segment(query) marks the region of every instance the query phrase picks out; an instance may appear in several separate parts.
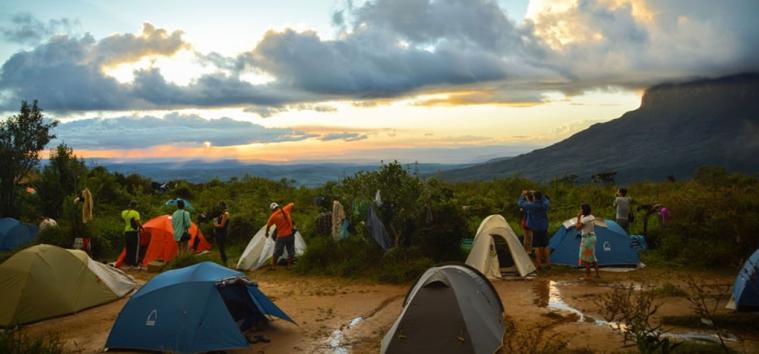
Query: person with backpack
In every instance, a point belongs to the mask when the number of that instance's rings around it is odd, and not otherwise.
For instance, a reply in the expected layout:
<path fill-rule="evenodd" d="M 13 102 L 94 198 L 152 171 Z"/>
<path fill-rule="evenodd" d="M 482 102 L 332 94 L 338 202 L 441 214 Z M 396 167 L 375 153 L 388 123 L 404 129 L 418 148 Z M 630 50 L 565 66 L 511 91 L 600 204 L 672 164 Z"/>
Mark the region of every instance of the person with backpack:
<path fill-rule="evenodd" d="M 227 256 L 225 250 L 226 241 L 228 234 L 228 228 L 230 213 L 229 215 L 227 204 L 223 201 L 219 202 L 220 215 L 214 219 L 213 223 L 215 234 L 215 239 L 220 255 L 222 262 L 226 267 L 227 264 Z"/>
<path fill-rule="evenodd" d="M 273 224 L 276 228 L 275 248 L 272 260 L 272 266 L 276 266 L 278 260 L 282 255 L 285 249 L 287 252 L 287 264 L 289 268 L 293 264 L 295 252 L 294 242 L 295 238 L 294 233 L 294 225 L 291 214 L 294 204 L 292 202 L 282 207 L 276 202 L 273 202 L 269 205 L 272 212 L 267 222 L 265 235 L 269 238 L 269 230 Z"/>
<path fill-rule="evenodd" d="M 189 252 L 189 244 L 190 236 L 189 229 L 191 225 L 191 217 L 189 212 L 184 209 L 185 205 L 184 201 L 180 199 L 177 202 L 177 210 L 172 215 L 172 222 L 174 239 L 177 243 L 179 256 Z"/>
<path fill-rule="evenodd" d="M 128 203 L 128 208 L 122 211 L 121 216 L 125 222 L 124 235 L 125 241 L 126 257 L 124 262 L 126 266 L 131 268 L 135 267 L 139 264 L 138 260 L 139 256 L 139 233 L 142 228 L 139 212 L 135 210 L 137 205 L 137 201 L 133 200 Z"/>

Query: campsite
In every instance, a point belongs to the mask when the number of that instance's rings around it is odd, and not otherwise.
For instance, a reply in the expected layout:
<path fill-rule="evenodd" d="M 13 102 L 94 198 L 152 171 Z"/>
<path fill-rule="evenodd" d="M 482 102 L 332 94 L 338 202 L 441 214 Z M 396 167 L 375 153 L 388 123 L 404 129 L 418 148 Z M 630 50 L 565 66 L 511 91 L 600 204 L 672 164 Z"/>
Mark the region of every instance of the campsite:
<path fill-rule="evenodd" d="M 601 184 L 581 185 L 565 182 L 543 185 L 517 178 L 472 185 L 420 179 L 399 163 L 389 163 L 377 172 L 361 173 L 318 189 L 297 188 L 283 183 L 252 178 L 196 185 L 184 182 L 167 191 L 151 191 L 149 181 L 132 175 L 128 178 L 96 168 L 82 175 L 97 196 L 91 226 L 80 224 L 82 208 L 72 208 L 57 219 L 58 226 L 39 231 L 33 243 L 57 244 L 62 247 L 36 246 L 6 253 L 6 265 L 35 247 L 69 255 L 68 249 L 74 241 L 66 236 L 76 227 L 92 227 L 89 264 L 97 264 L 125 282 L 117 296 L 29 320 L 7 319 L 5 323 L 19 323 L 12 335 L 55 344 L 65 352 L 99 352 L 110 347 L 115 353 L 149 347 L 191 352 L 233 346 L 233 352 L 288 353 L 292 352 L 345 353 L 394 352 L 407 336 L 419 338 L 418 346 L 445 333 L 439 322 L 456 323 L 480 313 L 466 328 L 491 328 L 495 343 L 486 351 L 521 352 L 534 347 L 541 351 L 601 352 L 633 350 L 641 344 L 621 330 L 631 318 L 615 318 L 614 307 L 636 305 L 649 298 L 657 308 L 645 321 L 656 338 L 680 344 L 674 350 L 720 352 L 723 346 L 734 352 L 759 351 L 759 333 L 750 324 L 758 318 L 756 313 L 726 309 L 732 299 L 752 307 L 755 255 L 747 254 L 746 265 L 729 262 L 717 267 L 707 265 L 716 260 L 701 252 L 699 262 L 686 263 L 697 250 L 668 243 L 696 220 L 674 219 L 666 224 L 654 213 L 646 222 L 648 249 L 636 248 L 631 236 L 611 219 L 596 219 L 601 279 L 585 280 L 576 266 L 579 235 L 568 218 L 576 201 L 613 195 L 614 186 Z M 269 306 L 253 299 L 268 324 L 231 335 L 230 329 L 211 336 L 211 329 L 234 328 L 234 323 L 221 322 L 186 338 L 207 338 L 182 345 L 153 342 L 120 324 L 135 312 L 140 328 L 174 310 L 159 305 L 169 299 L 187 299 L 188 321 L 195 317 L 210 325 L 214 307 L 246 298 L 219 290 L 215 306 L 209 297 L 195 300 L 187 295 L 208 296 L 207 290 L 182 290 L 176 287 L 190 279 L 166 281 L 176 271 L 192 277 L 211 275 L 210 284 L 249 284 Z M 502 200 L 499 195 L 518 195 L 523 188 L 542 188 L 553 200 L 549 216 L 552 269 L 538 271 L 522 244 L 523 236 L 515 201 Z M 683 190 L 699 189 L 704 193 L 723 193 L 734 188 L 732 182 L 745 177 L 705 168 L 694 180 L 675 184 L 649 183 L 631 185 L 641 203 L 660 201 L 679 213 L 702 198 L 681 200 Z M 266 206 L 255 206 L 253 200 L 294 200 L 292 218 L 298 222 L 295 265 L 288 268 L 284 257 L 272 268 L 275 228 L 265 237 Z M 140 243 L 141 263 L 136 267 L 125 267 L 119 202 L 137 197 L 138 208 L 145 216 Z M 192 253 L 181 255 L 172 237 L 171 198 L 191 199 L 195 214 L 190 229 Z M 213 213 L 219 196 L 231 205 L 229 261 L 223 268 L 208 220 L 201 213 Z M 348 205 L 334 221 L 335 228 L 319 226 L 318 220 L 338 206 L 332 199 Z M 733 190 L 734 196 L 750 202 L 756 180 L 746 180 L 743 191 Z M 459 298 L 473 299 L 471 292 L 490 295 L 480 304 L 466 302 L 467 306 L 455 305 Z M 457 332 L 444 335 L 457 344 L 467 344 L 469 334 Z M 183 335 L 182 324 L 169 325 L 170 337 Z M 599 201 L 596 215 L 608 215 L 612 207 Z M 693 243 L 711 236 L 706 228 L 691 237 Z M 262 318 L 232 311 L 230 320 Z M 622 303 L 612 301 L 611 294 L 626 294 L 632 295 Z M 495 315 L 493 324 L 481 323 L 483 314 Z M 713 203 L 696 205 L 713 211 L 722 207 Z M 633 223 L 631 232 L 642 232 L 643 222 Z M 706 299 L 706 309 L 696 308 L 698 297 Z M 403 224 L 415 226 L 402 233 L 395 232 Z M 66 156 L 69 165 L 82 163 L 75 157 Z M 432 323 L 416 322 L 433 313 Z M 53 282 L 70 284 L 81 280 L 64 279 Z M 73 262 L 81 262 L 82 256 L 66 256 Z M 418 304 L 439 304 L 425 310 Z M 441 309 L 461 308 L 459 314 Z M 705 325 L 701 319 L 706 318 L 716 325 Z M 116 191 L 110 202 L 107 190 Z M 722 248 L 735 240 L 725 240 Z"/>
<path fill-rule="evenodd" d="M 333 354 L 540 354 L 569 353 L 716 354 L 759 353 L 759 20 L 759 0 L 282 0 L 276 1 L 0 0 L 0 354 L 180 353 Z"/>

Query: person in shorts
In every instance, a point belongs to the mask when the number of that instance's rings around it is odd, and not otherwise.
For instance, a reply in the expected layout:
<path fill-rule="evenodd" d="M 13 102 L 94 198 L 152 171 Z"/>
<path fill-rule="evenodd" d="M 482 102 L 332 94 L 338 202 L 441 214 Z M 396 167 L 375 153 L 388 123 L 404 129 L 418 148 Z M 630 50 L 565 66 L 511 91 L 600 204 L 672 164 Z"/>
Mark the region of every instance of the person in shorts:
<path fill-rule="evenodd" d="M 600 278 L 598 263 L 595 250 L 597 238 L 595 234 L 594 225 L 595 218 L 591 213 L 591 208 L 589 204 L 582 204 L 581 209 L 577 217 L 575 227 L 581 235 L 581 240 L 579 249 L 578 262 L 580 266 L 584 266 L 586 270 L 585 279 L 588 280 L 591 278 L 591 273 L 590 268 L 593 267 L 597 278 Z"/>
<path fill-rule="evenodd" d="M 294 262 L 295 251 L 294 244 L 294 225 L 291 213 L 295 203 L 290 203 L 282 207 L 276 202 L 271 202 L 270 207 L 272 212 L 266 224 L 266 235 L 269 236 L 269 230 L 273 224 L 276 228 L 275 248 L 272 260 L 272 266 L 276 265 L 279 259 L 283 255 L 283 251 L 287 251 L 287 264 L 289 268 Z"/>

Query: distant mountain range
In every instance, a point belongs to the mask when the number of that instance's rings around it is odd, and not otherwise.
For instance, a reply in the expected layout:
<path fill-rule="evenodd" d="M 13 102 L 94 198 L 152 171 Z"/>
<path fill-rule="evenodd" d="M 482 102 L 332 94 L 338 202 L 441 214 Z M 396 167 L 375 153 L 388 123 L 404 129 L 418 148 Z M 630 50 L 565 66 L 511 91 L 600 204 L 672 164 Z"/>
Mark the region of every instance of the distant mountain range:
<path fill-rule="evenodd" d="M 295 184 L 308 187 L 318 186 L 330 181 L 335 181 L 354 174 L 360 171 L 373 171 L 379 168 L 380 164 L 321 163 L 281 164 L 248 163 L 236 160 L 203 161 L 199 160 L 191 160 L 168 162 L 124 162 L 100 159 L 96 161 L 87 161 L 91 165 L 104 166 L 110 171 L 126 174 L 136 173 L 160 182 L 181 179 L 197 183 L 204 182 L 217 178 L 224 180 L 234 177 L 242 177 L 246 175 L 276 180 L 286 179 L 295 180 Z M 422 175 L 435 174 L 448 169 L 464 167 L 468 165 L 424 164 L 405 164 L 410 171 Z"/>
<path fill-rule="evenodd" d="M 543 181 L 574 175 L 582 182 L 599 173 L 616 172 L 615 180 L 621 183 L 643 180 L 661 180 L 671 176 L 679 179 L 691 177 L 699 166 L 720 166 L 729 170 L 753 174 L 759 173 L 759 74 L 752 73 L 719 78 L 658 85 L 646 90 L 640 107 L 608 122 L 596 124 L 556 144 L 508 159 L 497 159 L 468 167 L 443 171 L 438 175 L 449 180 L 484 180 L 515 175 Z"/>

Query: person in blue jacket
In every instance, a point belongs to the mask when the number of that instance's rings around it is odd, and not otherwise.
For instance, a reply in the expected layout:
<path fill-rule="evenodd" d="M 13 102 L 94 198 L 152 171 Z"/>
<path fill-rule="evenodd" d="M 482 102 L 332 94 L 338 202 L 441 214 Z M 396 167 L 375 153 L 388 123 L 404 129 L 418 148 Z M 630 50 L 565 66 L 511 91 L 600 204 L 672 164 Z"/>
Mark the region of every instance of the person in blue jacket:
<path fill-rule="evenodd" d="M 523 191 L 518 200 L 518 206 L 526 211 L 527 218 L 526 222 L 528 228 L 532 230 L 532 245 L 535 252 L 535 259 L 536 267 L 538 271 L 542 270 L 544 261 L 546 267 L 550 269 L 550 255 L 547 247 L 548 243 L 548 218 L 547 214 L 549 209 L 550 201 L 548 197 L 543 195 L 542 192 L 537 191 L 533 193 L 534 199 L 531 201 L 526 198 L 527 191 Z"/>

